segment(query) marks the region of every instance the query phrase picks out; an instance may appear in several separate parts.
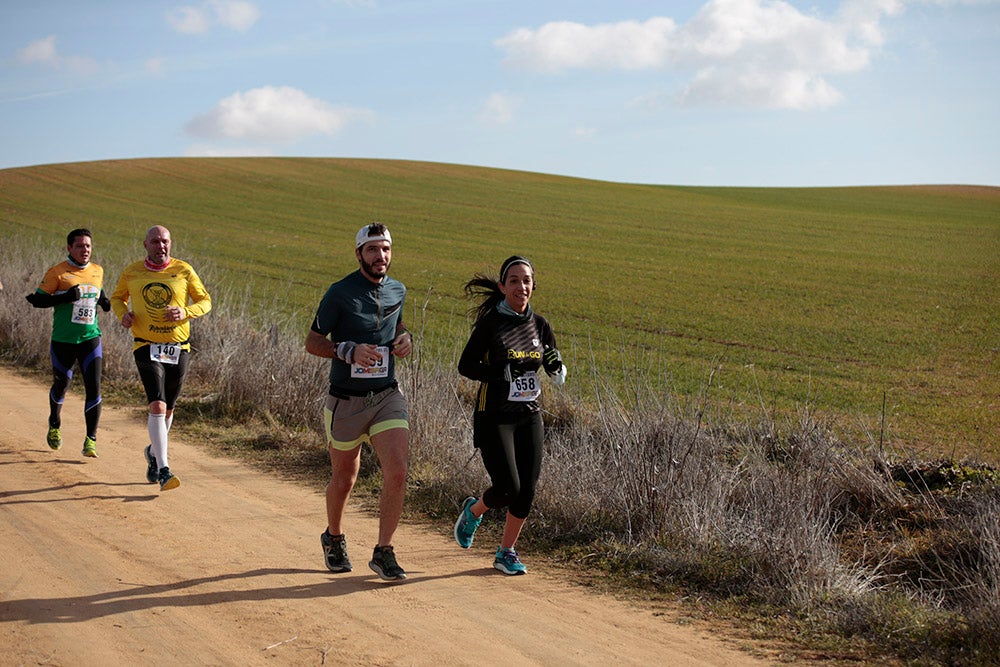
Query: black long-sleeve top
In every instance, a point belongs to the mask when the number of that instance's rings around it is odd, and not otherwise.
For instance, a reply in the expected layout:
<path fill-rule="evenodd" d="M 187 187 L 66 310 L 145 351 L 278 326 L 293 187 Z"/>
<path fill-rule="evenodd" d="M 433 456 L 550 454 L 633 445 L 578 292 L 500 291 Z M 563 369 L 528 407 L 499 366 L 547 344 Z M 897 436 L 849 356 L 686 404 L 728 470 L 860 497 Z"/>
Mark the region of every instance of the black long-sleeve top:
<path fill-rule="evenodd" d="M 509 400 L 512 393 L 511 385 L 533 373 L 538 374 L 543 367 L 543 353 L 546 348 L 556 348 L 556 340 L 551 327 L 545 318 L 532 312 L 522 316 L 505 315 L 494 308 L 477 322 L 459 360 L 458 369 L 461 375 L 481 383 L 477 393 L 475 412 L 515 415 L 537 412 L 540 408 L 537 400 L 523 401 Z M 555 372 L 560 368 L 556 367 L 544 371 Z M 510 372 L 505 371 L 509 363 Z"/>

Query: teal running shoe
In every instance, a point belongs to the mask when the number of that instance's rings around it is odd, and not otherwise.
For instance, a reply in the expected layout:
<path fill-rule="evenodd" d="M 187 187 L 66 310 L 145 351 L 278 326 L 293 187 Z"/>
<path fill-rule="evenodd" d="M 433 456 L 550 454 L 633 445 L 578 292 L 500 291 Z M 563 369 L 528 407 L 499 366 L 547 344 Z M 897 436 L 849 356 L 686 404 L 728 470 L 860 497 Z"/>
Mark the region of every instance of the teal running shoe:
<path fill-rule="evenodd" d="M 494 568 L 508 575 L 522 575 L 526 573 L 527 569 L 525 565 L 520 562 L 518 555 L 513 548 L 506 548 L 498 547 L 495 557 L 494 564 Z"/>
<path fill-rule="evenodd" d="M 482 520 L 482 516 L 478 517 L 474 516 L 470 508 L 477 502 L 477 498 L 473 497 L 469 497 L 464 501 L 462 509 L 454 527 L 454 536 L 460 547 L 467 549 L 472 546 L 475 533 Z"/>

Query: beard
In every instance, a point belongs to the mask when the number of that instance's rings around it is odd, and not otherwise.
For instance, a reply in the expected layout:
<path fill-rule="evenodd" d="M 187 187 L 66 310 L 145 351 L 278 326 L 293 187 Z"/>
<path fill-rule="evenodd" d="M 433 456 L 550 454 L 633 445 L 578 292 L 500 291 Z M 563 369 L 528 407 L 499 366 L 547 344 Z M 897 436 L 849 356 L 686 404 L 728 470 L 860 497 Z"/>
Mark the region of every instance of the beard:
<path fill-rule="evenodd" d="M 359 260 L 362 272 L 373 278 L 380 279 L 386 277 L 391 262 L 385 265 L 384 269 L 378 270 L 375 269 L 372 264 L 365 262 L 363 258 Z"/>

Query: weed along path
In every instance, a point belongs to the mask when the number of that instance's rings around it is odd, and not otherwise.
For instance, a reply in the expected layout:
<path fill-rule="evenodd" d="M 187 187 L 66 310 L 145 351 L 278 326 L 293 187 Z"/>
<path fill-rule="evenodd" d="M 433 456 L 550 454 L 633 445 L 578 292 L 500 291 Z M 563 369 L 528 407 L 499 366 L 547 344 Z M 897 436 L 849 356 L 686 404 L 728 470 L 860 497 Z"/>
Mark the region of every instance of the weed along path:
<path fill-rule="evenodd" d="M 226 665 L 423 665 L 500 663 L 522 665 L 763 665 L 735 644 L 641 608 L 583 590 L 555 574 L 536 567 L 525 577 L 507 577 L 493 570 L 487 546 L 463 552 L 442 534 L 403 524 L 396 539 L 400 560 L 410 576 L 404 583 L 384 584 L 366 566 L 378 531 L 375 518 L 350 510 L 347 522 L 354 572 L 336 575 L 324 568 L 318 537 L 326 523 L 321 490 L 273 478 L 239 462 L 216 457 L 177 438 L 171 443 L 171 464 L 182 481 L 180 488 L 162 493 L 144 479 L 145 422 L 133 411 L 105 407 L 98 442 L 99 459 L 82 458 L 82 398 L 72 392 L 64 404 L 63 449 L 51 452 L 45 443 L 48 387 L 0 367 L 0 621 L 0 664 L 92 665 L 157 664 Z"/>

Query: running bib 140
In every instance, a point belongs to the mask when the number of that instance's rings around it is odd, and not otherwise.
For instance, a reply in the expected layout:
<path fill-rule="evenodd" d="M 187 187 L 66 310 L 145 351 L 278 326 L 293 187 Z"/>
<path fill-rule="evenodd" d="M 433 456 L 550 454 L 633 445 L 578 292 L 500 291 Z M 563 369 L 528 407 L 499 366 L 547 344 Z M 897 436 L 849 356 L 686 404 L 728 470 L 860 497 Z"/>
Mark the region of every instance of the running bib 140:
<path fill-rule="evenodd" d="M 150 359 L 157 362 L 175 365 L 179 363 L 179 359 L 181 351 L 181 345 L 177 343 L 150 343 Z"/>

